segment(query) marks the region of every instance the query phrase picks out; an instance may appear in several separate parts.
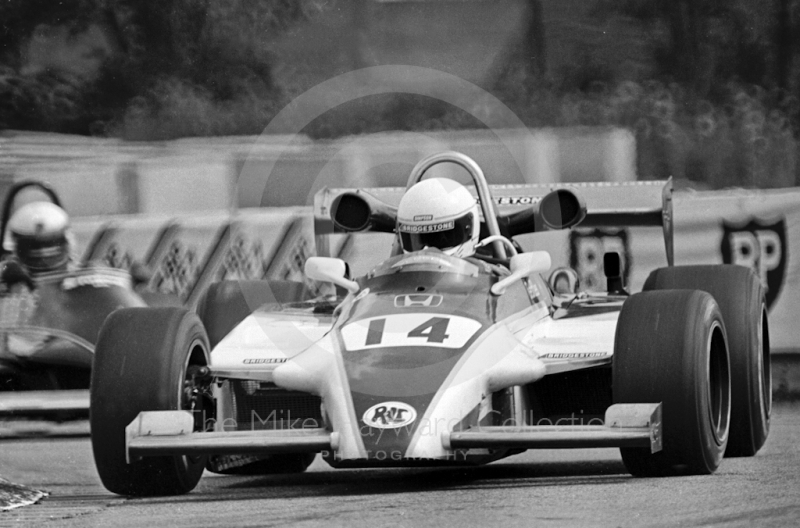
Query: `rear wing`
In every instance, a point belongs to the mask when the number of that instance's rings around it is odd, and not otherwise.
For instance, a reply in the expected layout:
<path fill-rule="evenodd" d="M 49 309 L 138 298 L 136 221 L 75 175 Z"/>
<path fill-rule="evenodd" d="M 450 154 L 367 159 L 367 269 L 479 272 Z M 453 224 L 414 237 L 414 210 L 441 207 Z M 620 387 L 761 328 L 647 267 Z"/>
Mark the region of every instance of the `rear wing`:
<path fill-rule="evenodd" d="M 549 192 L 558 189 L 570 189 L 585 201 L 587 214 L 578 227 L 623 227 L 662 226 L 668 265 L 672 266 L 674 262 L 672 199 L 673 185 L 670 179 L 655 181 L 535 184 L 489 185 L 498 217 L 514 213 L 538 203 Z M 402 187 L 383 187 L 357 190 L 353 188 L 322 189 L 315 195 L 314 204 L 315 232 L 319 249 L 322 236 L 343 232 L 335 226 L 331 218 L 331 205 L 340 194 L 359 192 L 366 193 L 393 208 L 397 207 L 406 189 Z M 470 189 L 475 195 L 474 188 Z"/>

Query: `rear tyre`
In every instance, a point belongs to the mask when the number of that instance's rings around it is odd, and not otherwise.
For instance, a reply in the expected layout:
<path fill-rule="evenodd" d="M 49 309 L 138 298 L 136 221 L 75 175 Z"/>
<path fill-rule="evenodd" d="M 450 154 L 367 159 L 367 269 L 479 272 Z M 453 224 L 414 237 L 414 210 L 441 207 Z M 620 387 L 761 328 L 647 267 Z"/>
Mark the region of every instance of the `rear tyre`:
<path fill-rule="evenodd" d="M 311 298 L 309 291 L 302 283 L 293 281 L 270 281 L 242 280 L 240 281 L 223 281 L 211 284 L 198 303 L 197 311 L 207 331 L 212 349 L 237 325 L 259 307 L 268 303 L 283 303 L 303 301 Z"/>
<path fill-rule="evenodd" d="M 107 318 L 99 334 L 91 377 L 90 412 L 91 441 L 97 470 L 103 484 L 109 491 L 122 495 L 144 496 L 173 495 L 189 492 L 197 485 L 205 466 L 205 457 L 166 456 L 144 458 L 126 463 L 125 428 L 142 411 L 191 409 L 202 417 L 203 398 L 193 397 L 191 367 L 208 365 L 208 339 L 199 318 L 193 313 L 181 308 L 166 307 L 162 308 L 126 308 L 115 311 Z M 196 429 L 200 429 L 203 422 L 201 418 Z"/>
<path fill-rule="evenodd" d="M 616 333 L 612 373 L 613 403 L 662 403 L 662 418 L 663 450 L 652 455 L 649 448 L 621 448 L 622 459 L 627 469 L 635 476 L 664 476 L 680 474 L 711 474 L 719 467 L 728 441 L 730 409 L 730 387 L 729 364 L 723 319 L 716 303 L 709 294 L 694 290 L 673 290 L 634 294 L 627 299 L 621 311 Z"/>
<path fill-rule="evenodd" d="M 697 289 L 710 293 L 718 303 L 725 323 L 731 366 L 732 399 L 731 432 L 725 457 L 754 456 L 765 442 L 769 432 L 772 398 L 770 350 L 765 294 L 758 278 L 749 268 L 733 265 L 708 265 L 704 266 L 683 266 L 664 268 L 653 271 L 645 282 L 644 290 L 686 289 Z"/>

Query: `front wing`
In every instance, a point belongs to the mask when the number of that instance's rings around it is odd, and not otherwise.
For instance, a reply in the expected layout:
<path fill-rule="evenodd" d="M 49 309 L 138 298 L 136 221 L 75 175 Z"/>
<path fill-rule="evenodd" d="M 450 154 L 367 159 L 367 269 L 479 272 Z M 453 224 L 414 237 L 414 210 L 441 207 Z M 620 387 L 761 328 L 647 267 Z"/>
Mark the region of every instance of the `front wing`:
<path fill-rule="evenodd" d="M 194 419 L 190 411 L 150 411 L 141 413 L 126 428 L 126 455 L 129 462 L 141 457 L 172 455 L 263 454 L 338 451 L 339 433 L 329 431 L 323 428 L 225 432 L 193 432 Z M 441 438 L 443 447 L 448 450 L 481 448 L 486 449 L 517 448 L 527 449 L 550 448 L 631 447 L 649 448 L 652 453 L 662 450 L 662 428 L 661 403 L 651 404 L 614 404 L 606 411 L 604 425 L 570 426 L 492 426 L 444 433 Z"/>

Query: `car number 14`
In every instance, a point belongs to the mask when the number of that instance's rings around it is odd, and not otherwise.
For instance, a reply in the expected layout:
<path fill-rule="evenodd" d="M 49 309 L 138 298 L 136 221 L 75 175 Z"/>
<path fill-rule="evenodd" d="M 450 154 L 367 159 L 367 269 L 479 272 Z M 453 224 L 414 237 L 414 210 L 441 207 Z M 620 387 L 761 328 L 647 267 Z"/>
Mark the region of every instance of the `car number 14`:
<path fill-rule="evenodd" d="M 383 347 L 428 346 L 451 348 L 461 348 L 481 328 L 481 323 L 472 319 L 452 315 L 417 313 L 405 313 L 388 315 L 360 320 L 346 325 L 340 331 L 346 350 L 369 349 Z"/>

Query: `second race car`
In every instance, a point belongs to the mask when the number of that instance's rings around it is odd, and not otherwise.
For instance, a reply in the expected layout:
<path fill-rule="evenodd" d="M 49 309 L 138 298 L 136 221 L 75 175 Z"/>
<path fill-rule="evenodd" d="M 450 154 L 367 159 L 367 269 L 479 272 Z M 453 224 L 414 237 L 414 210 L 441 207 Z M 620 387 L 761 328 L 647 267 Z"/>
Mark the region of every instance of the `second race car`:
<path fill-rule="evenodd" d="M 146 306 L 141 292 L 136 290 L 133 277 L 128 271 L 95 264 L 79 264 L 72 254 L 75 250 L 69 227 L 69 219 L 53 189 L 38 181 L 22 181 L 11 187 L 3 205 L 0 237 L 5 242 L 0 262 L 0 417 L 43 417 L 61 419 L 88 416 L 90 371 L 98 332 L 106 317 L 117 308 Z M 167 301 L 166 296 L 152 296 Z"/>

